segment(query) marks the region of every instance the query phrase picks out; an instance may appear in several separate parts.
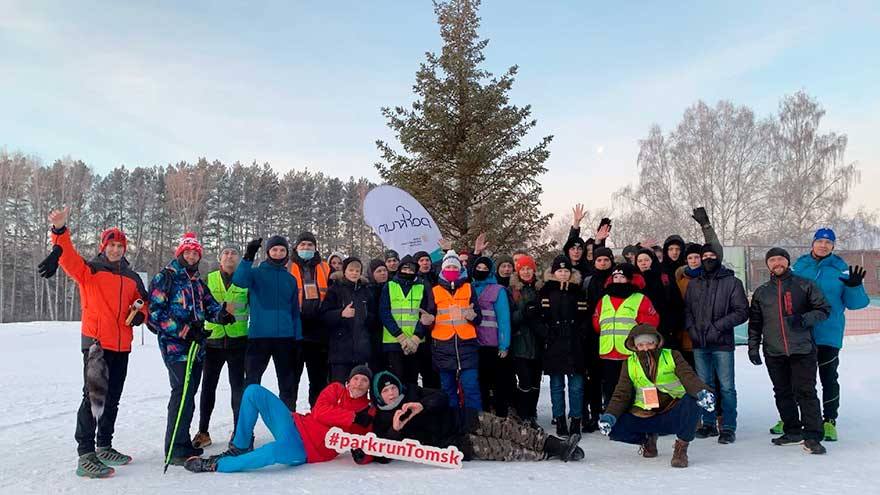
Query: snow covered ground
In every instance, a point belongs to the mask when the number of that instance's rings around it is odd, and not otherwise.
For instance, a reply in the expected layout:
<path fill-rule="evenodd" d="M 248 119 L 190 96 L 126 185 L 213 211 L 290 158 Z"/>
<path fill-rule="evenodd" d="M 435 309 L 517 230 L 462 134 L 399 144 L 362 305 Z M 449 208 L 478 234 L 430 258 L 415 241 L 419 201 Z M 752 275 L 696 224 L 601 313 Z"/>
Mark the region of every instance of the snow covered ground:
<path fill-rule="evenodd" d="M 767 429 L 777 419 L 766 369 L 749 364 L 744 347 L 737 351 L 737 386 L 739 393 L 739 425 L 737 443 L 724 447 L 711 439 L 694 441 L 690 449 L 691 468 L 679 471 L 669 467 L 673 436 L 660 438 L 660 458 L 648 460 L 637 457 L 637 447 L 610 442 L 599 434 L 586 435 L 581 444 L 588 456 L 584 462 L 501 463 L 470 462 L 460 472 L 399 462 L 386 465 L 356 466 L 348 455 L 327 463 L 292 468 L 277 467 L 243 475 L 191 474 L 175 466 L 162 475 L 162 445 L 169 382 L 152 334 L 147 333 L 145 347 L 137 336 L 117 422 L 116 448 L 135 457 L 133 464 L 118 468 L 116 476 L 108 480 L 89 480 L 75 477 L 76 447 L 73 436 L 82 378 L 78 323 L 39 323 L 0 324 L 0 473 L 0 493 L 173 493 L 360 493 L 544 493 L 563 494 L 611 490 L 615 493 L 829 493 L 877 493 L 877 452 L 880 447 L 878 382 L 880 370 L 875 361 L 879 336 L 848 337 L 841 365 L 843 396 L 840 442 L 826 444 L 830 452 L 825 456 L 808 456 L 798 447 L 773 447 Z M 228 387 L 222 378 L 212 425 L 214 440 L 222 440 L 232 430 Z M 539 412 L 544 426 L 549 428 L 549 393 L 546 379 Z M 257 431 L 257 444 L 270 438 L 262 424 Z M 274 373 L 269 369 L 264 385 L 275 389 Z M 218 453 L 223 447 L 215 444 L 207 452 Z M 307 397 L 304 379 L 300 398 Z M 300 410 L 309 407 L 301 398 Z"/>

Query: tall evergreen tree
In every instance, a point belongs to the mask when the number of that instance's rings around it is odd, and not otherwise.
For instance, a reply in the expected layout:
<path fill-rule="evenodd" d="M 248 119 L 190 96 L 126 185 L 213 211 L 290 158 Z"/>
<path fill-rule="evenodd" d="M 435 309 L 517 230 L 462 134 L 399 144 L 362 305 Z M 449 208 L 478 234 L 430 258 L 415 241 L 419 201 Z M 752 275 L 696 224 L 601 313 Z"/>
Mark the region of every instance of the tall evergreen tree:
<path fill-rule="evenodd" d="M 414 89 L 416 100 L 408 110 L 403 107 L 383 108 L 382 112 L 404 150 L 400 153 L 383 141 L 376 141 L 384 162 L 375 165 L 385 181 L 408 191 L 427 208 L 446 237 L 468 246 L 480 232 L 486 232 L 492 244 L 500 249 L 522 246 L 536 241 L 551 217 L 539 212 L 541 189 L 538 178 L 547 171 L 543 164 L 549 155 L 548 146 L 553 136 L 546 136 L 535 146 L 523 147 L 521 142 L 535 125 L 530 106 L 520 107 L 510 104 L 508 95 L 518 70 L 516 65 L 510 68 L 499 78 L 480 68 L 488 41 L 478 39 L 478 0 L 452 0 L 434 4 L 444 44 L 441 54 L 428 53 L 417 74 Z"/>

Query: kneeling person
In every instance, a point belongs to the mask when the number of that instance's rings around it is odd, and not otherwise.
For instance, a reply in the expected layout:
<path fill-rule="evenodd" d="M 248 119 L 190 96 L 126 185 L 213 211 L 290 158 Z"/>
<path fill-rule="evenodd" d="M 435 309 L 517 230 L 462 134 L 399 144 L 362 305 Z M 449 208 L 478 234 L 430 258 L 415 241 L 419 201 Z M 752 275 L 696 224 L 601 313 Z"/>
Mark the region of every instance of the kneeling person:
<path fill-rule="evenodd" d="M 529 427 L 511 418 L 501 418 L 492 414 L 472 409 L 461 410 L 449 407 L 447 395 L 442 391 L 422 388 L 413 384 L 405 385 L 392 373 L 383 370 L 373 379 L 372 394 L 377 409 L 372 431 L 379 437 L 395 440 L 407 438 L 417 440 L 423 445 L 445 448 L 453 445 L 461 450 L 465 460 L 529 461 L 543 460 L 552 457 L 566 461 L 583 459 L 585 453 L 577 446 L 581 435 L 575 434 L 565 440 L 545 433 L 542 429 Z M 377 457 L 376 462 L 388 462 Z"/>
<path fill-rule="evenodd" d="M 687 450 L 689 442 L 694 439 L 697 422 L 700 416 L 700 408 L 710 411 L 714 410 L 715 398 L 678 351 L 663 349 L 663 338 L 654 326 L 639 324 L 631 330 L 625 344 L 626 348 L 633 351 L 622 368 L 617 385 L 605 413 L 600 417 L 599 426 L 602 433 L 610 436 L 611 440 L 640 445 L 642 456 L 657 457 L 657 435 L 663 433 L 677 435 L 671 466 L 683 468 L 688 466 Z"/>
<path fill-rule="evenodd" d="M 373 373 L 365 365 L 354 368 L 345 384 L 333 382 L 320 393 L 311 412 L 307 414 L 292 413 L 281 399 L 262 386 L 254 384 L 247 387 L 242 401 L 236 432 L 230 449 L 219 455 L 206 458 L 190 457 L 185 464 L 186 469 L 193 472 L 236 472 L 252 470 L 275 464 L 286 464 L 291 466 L 329 461 L 337 457 L 337 452 L 326 447 L 323 440 L 331 427 L 338 427 L 349 433 L 362 434 L 369 432 L 373 418 L 367 394 Z M 262 418 L 276 440 L 253 450 L 249 447 L 258 416 Z"/>

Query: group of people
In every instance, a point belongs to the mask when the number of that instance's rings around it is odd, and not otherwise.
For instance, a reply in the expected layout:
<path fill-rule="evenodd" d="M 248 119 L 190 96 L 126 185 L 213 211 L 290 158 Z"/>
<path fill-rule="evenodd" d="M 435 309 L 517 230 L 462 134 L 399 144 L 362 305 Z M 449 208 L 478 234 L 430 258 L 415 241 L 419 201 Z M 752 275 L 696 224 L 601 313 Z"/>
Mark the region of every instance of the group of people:
<path fill-rule="evenodd" d="M 144 323 L 156 334 L 169 377 L 170 393 L 165 440 L 166 462 L 195 471 L 242 471 L 276 463 L 292 465 L 329 460 L 338 454 L 324 445 L 324 436 L 331 427 L 393 439 L 412 438 L 437 447 L 457 446 L 468 459 L 523 460 L 581 460 L 580 433 L 600 432 L 617 441 L 636 444 L 644 457 L 657 457 L 657 435 L 676 434 L 672 467 L 687 467 L 689 442 L 715 436 L 722 445 L 736 442 L 737 400 L 734 373 L 734 327 L 748 321 L 750 361 L 761 366 L 763 351 L 781 420 L 772 430 L 776 446 L 800 443 L 812 454 L 825 453 L 821 440 L 837 441 L 836 424 L 840 392 L 836 372 L 844 330 L 843 310 L 867 306 L 863 268 L 849 266 L 833 253 L 836 237 L 829 228 L 816 231 L 811 251 L 790 267 L 789 253 L 777 247 L 765 256 L 771 279 L 755 291 L 749 304 L 742 282 L 723 263 L 723 250 L 703 207 L 692 214 L 702 229 L 703 242 L 687 242 L 679 235 L 669 236 L 662 246 L 626 246 L 619 260 L 605 244 L 612 222 L 604 218 L 591 239 L 580 237 L 583 208 L 578 204 L 564 249 L 542 273 L 527 251 L 490 256 L 485 235 L 479 235 L 472 250 L 454 251 L 445 240 L 435 251 L 400 255 L 392 250 L 369 262 L 335 253 L 324 259 L 313 234 L 304 231 L 291 246 L 283 235 L 250 241 L 242 254 L 235 245 L 219 250 L 219 269 L 201 277 L 202 245 L 194 234 L 185 234 L 170 261 L 145 288 L 125 260 L 126 236 L 117 228 L 103 232 L 97 257 L 85 262 L 70 242 L 66 210 L 51 212 L 53 251 L 40 266 L 41 275 L 51 276 L 59 264 L 81 287 L 84 379 L 87 383 L 89 347 L 98 342 L 110 373 L 103 413 L 95 418 L 89 387 L 85 386 L 77 421 L 78 475 L 105 478 L 132 459 L 112 448 L 113 428 L 131 349 L 132 327 Z M 212 441 L 209 429 L 222 367 L 227 366 L 235 426 L 223 455 L 201 457 Z M 547 434 L 537 422 L 542 375 L 548 375 L 555 436 Z M 253 427 L 261 416 L 276 440 L 255 449 Z M 300 377 L 307 371 L 310 413 L 296 413 Z M 270 360 L 277 376 L 278 396 L 259 385 Z M 200 382 L 199 423 L 195 437 L 190 432 Z M 357 463 L 388 462 L 357 451 L 352 453 Z M 818 402 L 816 372 L 822 381 L 823 403 Z"/>

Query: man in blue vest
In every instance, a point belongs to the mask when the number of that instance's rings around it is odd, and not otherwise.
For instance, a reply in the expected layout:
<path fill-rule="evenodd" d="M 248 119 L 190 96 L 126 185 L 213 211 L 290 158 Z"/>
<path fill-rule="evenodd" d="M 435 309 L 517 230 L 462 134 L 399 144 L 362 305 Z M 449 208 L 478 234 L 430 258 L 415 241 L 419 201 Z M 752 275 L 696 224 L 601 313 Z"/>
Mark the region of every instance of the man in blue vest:
<path fill-rule="evenodd" d="M 698 376 L 678 351 L 663 349 L 663 337 L 652 325 L 638 324 L 631 330 L 625 343 L 626 348 L 633 352 L 627 359 L 614 392 L 604 414 L 600 417 L 599 426 L 601 432 L 616 441 L 640 445 L 640 452 L 643 457 L 652 458 L 658 456 L 657 439 L 659 434 L 673 434 L 677 436 L 671 461 L 671 467 L 684 468 L 688 466 L 688 444 L 694 439 L 701 408 L 708 411 L 714 410 L 715 398 L 709 388 Z"/>

